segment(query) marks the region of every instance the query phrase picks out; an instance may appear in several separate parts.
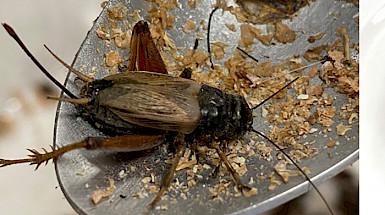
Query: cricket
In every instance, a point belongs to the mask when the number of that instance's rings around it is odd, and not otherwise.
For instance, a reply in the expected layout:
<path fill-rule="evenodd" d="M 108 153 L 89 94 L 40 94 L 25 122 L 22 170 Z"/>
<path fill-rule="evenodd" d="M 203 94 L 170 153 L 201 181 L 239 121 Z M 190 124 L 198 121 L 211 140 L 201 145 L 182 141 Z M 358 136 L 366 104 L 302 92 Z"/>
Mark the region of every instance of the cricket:
<path fill-rule="evenodd" d="M 278 90 L 274 92 L 257 105 L 251 106 L 243 96 L 237 94 L 225 92 L 219 89 L 193 80 L 191 68 L 185 68 L 181 74 L 177 77 L 170 75 L 151 34 L 149 23 L 141 19 L 133 26 L 129 48 L 128 66 L 119 67 L 118 73 L 109 75 L 100 79 L 84 74 L 66 63 L 50 49 L 44 45 L 48 52 L 81 81 L 83 86 L 78 92 L 72 92 L 53 77 L 49 73 L 32 54 L 13 28 L 8 23 L 2 23 L 3 27 L 41 71 L 64 93 L 62 97 L 48 97 L 48 98 L 73 105 L 82 117 L 93 126 L 107 135 L 107 137 L 89 136 L 83 140 L 62 146 L 51 146 L 50 150 L 45 149 L 41 151 L 34 149 L 27 149 L 30 153 L 27 158 L 17 159 L 8 159 L 1 155 L 0 167 L 6 167 L 18 164 L 26 164 L 35 165 L 35 170 L 51 161 L 55 162 L 64 154 L 70 151 L 82 149 L 89 150 L 108 150 L 118 152 L 128 152 L 133 153 L 153 149 L 166 143 L 171 144 L 174 150 L 172 161 L 168 170 L 161 180 L 158 191 L 149 204 L 149 210 L 153 210 L 162 201 L 162 197 L 170 187 L 180 161 L 188 148 L 193 151 L 203 146 L 215 151 L 220 159 L 219 166 L 223 164 L 232 177 L 238 190 L 245 196 L 249 196 L 253 190 L 253 186 L 246 184 L 241 177 L 233 167 L 226 154 L 228 143 L 242 138 L 247 134 L 256 134 L 271 144 L 291 162 L 317 192 L 327 208 L 330 214 L 334 214 L 332 209 L 316 186 L 305 172 L 287 152 L 268 136 L 253 127 L 253 111 L 272 99 L 290 87 L 302 77 L 293 77 Z M 219 8 L 215 8 L 209 18 L 209 30 L 212 14 Z M 241 52 L 250 57 L 247 52 L 238 47 Z M 208 38 L 208 50 L 210 53 L 210 39 Z"/>

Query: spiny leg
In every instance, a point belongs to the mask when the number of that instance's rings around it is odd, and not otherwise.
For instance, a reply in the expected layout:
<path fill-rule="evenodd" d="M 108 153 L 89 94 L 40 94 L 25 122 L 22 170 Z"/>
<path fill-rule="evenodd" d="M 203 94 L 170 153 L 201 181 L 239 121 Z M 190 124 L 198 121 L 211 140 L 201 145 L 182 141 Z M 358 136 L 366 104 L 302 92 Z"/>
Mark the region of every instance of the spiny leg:
<path fill-rule="evenodd" d="M 119 151 L 138 151 L 154 147 L 164 142 L 165 135 L 124 135 L 126 136 L 110 137 L 89 137 L 79 142 L 74 143 L 61 147 L 57 148 L 57 149 L 51 146 L 52 151 L 50 152 L 43 148 L 43 154 L 34 149 L 27 149 L 32 153 L 29 158 L 21 159 L 10 160 L 4 159 L 0 159 L 0 167 L 3 167 L 15 164 L 26 163 L 30 163 L 30 165 L 37 165 L 35 170 L 44 162 L 47 164 L 50 159 L 54 160 L 56 159 L 65 153 L 73 150 L 78 149 L 84 148 L 89 150 L 104 149 L 113 149 Z"/>
<path fill-rule="evenodd" d="M 220 158 L 224 163 L 226 167 L 230 172 L 232 175 L 238 187 L 241 191 L 247 191 L 251 190 L 251 188 L 243 184 L 239 176 L 232 166 L 231 165 L 231 164 L 227 158 L 226 154 L 217 146 L 210 146 L 215 149 L 218 154 Z"/>
<path fill-rule="evenodd" d="M 181 78 L 190 79 L 191 79 L 192 74 L 192 70 L 189 68 L 185 68 L 180 75 Z"/>
<path fill-rule="evenodd" d="M 15 164 L 28 163 L 30 163 L 30 165 L 37 165 L 35 169 L 36 171 L 40 165 L 45 162 L 47 164 L 49 160 L 53 159 L 54 160 L 56 159 L 63 154 L 69 151 L 76 149 L 84 148 L 84 143 L 82 142 L 84 141 L 75 143 L 56 149 L 55 150 L 53 146 L 51 146 L 52 151 L 50 152 L 43 148 L 44 153 L 41 153 L 34 149 L 26 149 L 32 153 L 32 154 L 27 156 L 29 156 L 29 158 L 21 159 L 10 160 L 4 159 L 0 159 L 0 167 L 3 167 Z"/>
<path fill-rule="evenodd" d="M 154 208 L 157 202 L 159 202 L 163 194 L 169 186 L 173 178 L 178 164 L 181 158 L 184 154 L 186 148 L 186 144 L 184 140 L 184 136 L 183 134 L 179 134 L 179 135 L 175 137 L 175 142 L 178 147 L 177 150 L 173 163 L 167 174 L 163 179 L 160 189 L 155 198 L 152 202 L 151 205 L 152 208 Z"/>

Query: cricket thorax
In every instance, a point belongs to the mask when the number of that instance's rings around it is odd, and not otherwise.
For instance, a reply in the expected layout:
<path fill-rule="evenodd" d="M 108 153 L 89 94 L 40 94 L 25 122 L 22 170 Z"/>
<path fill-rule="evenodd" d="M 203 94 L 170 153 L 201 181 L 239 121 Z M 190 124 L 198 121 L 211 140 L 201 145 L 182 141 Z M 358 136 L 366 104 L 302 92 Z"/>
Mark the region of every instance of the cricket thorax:
<path fill-rule="evenodd" d="M 218 89 L 203 84 L 198 97 L 201 110 L 201 118 L 198 124 L 197 128 L 194 132 L 195 135 L 203 135 L 210 136 L 214 139 L 227 140 L 239 138 L 247 132 L 251 126 L 253 118 L 252 117 L 252 113 L 244 98 L 238 95 L 227 94 Z"/>
<path fill-rule="evenodd" d="M 92 101 L 98 93 L 99 91 L 112 86 L 114 81 L 102 79 L 96 79 L 91 82 L 87 83 L 81 90 L 80 93 L 82 97 L 89 97 Z"/>

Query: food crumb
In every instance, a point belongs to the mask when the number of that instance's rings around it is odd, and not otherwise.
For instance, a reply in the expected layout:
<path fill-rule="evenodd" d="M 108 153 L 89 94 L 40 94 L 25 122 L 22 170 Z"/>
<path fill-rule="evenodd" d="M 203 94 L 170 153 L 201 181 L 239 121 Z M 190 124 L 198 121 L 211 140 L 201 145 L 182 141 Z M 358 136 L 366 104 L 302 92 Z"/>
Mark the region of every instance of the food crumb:
<path fill-rule="evenodd" d="M 96 31 L 97 36 L 102 39 L 108 38 L 110 35 L 108 33 L 108 29 L 106 25 L 105 24 L 101 24 L 97 30 Z"/>
<path fill-rule="evenodd" d="M 118 52 L 114 51 L 111 50 L 107 55 L 106 53 L 106 56 L 105 60 L 106 64 L 108 67 L 112 67 L 116 65 L 121 62 L 120 54 Z"/>
<path fill-rule="evenodd" d="M 325 34 L 324 32 L 320 32 L 317 34 L 313 35 L 308 38 L 308 42 L 311 43 L 313 43 L 318 40 L 322 39 L 322 38 Z"/>
<path fill-rule="evenodd" d="M 275 23 L 276 33 L 275 38 L 276 38 L 278 42 L 283 43 L 283 44 L 290 43 L 294 42 L 294 41 L 297 37 L 296 32 L 292 30 L 285 24 L 284 24 L 280 21 Z"/>
<path fill-rule="evenodd" d="M 352 113 L 350 117 L 349 118 L 348 123 L 351 124 L 352 124 L 355 119 L 358 119 L 358 113 Z"/>
<path fill-rule="evenodd" d="M 168 206 L 167 205 L 163 205 L 159 208 L 162 210 L 168 210 Z"/>
<path fill-rule="evenodd" d="M 212 52 L 213 52 L 215 57 L 217 60 L 221 60 L 225 55 L 225 49 L 228 45 L 224 43 L 219 41 L 216 41 L 211 43 L 212 48 Z"/>
<path fill-rule="evenodd" d="M 346 132 L 352 129 L 351 126 L 347 125 L 348 126 L 343 125 L 343 123 L 341 123 L 336 126 L 337 130 L 337 134 L 341 136 L 343 136 L 347 133 Z"/>
<path fill-rule="evenodd" d="M 82 169 L 78 170 L 79 171 L 75 174 L 79 176 L 84 176 L 85 174 L 85 170 L 83 169 Z"/>
<path fill-rule="evenodd" d="M 248 183 L 250 185 L 254 184 L 254 180 L 253 177 L 251 177 Z"/>
<path fill-rule="evenodd" d="M 146 177 L 144 178 L 140 181 L 144 184 L 146 184 L 150 182 L 151 181 L 151 177 Z"/>
<path fill-rule="evenodd" d="M 309 95 L 305 94 L 301 94 L 297 96 L 297 99 L 302 100 L 307 100 L 309 97 Z"/>
<path fill-rule="evenodd" d="M 114 180 L 113 179 L 109 179 L 109 187 L 108 187 L 104 189 L 99 189 L 92 192 L 90 196 L 91 201 L 96 205 L 97 204 L 104 198 L 107 198 L 111 196 L 115 190 Z"/>
<path fill-rule="evenodd" d="M 329 139 L 329 140 L 326 145 L 327 147 L 331 148 L 335 146 L 336 144 L 336 143 L 333 139 Z"/>
<path fill-rule="evenodd" d="M 254 196 L 258 194 L 258 189 L 253 187 L 250 189 L 242 189 L 242 193 L 244 197 L 249 197 Z"/>
<path fill-rule="evenodd" d="M 182 28 L 185 33 L 189 33 L 196 28 L 196 23 L 191 20 L 188 19 L 185 24 L 184 26 L 183 24 L 183 28 Z"/>
<path fill-rule="evenodd" d="M 276 180 L 276 178 L 274 174 L 274 173 L 273 171 L 271 175 L 270 173 L 269 180 L 270 178 L 270 183 L 268 187 L 268 190 L 271 191 L 275 189 L 275 188 L 281 184 L 281 181 Z"/>
<path fill-rule="evenodd" d="M 181 193 L 180 196 L 182 199 L 186 200 L 187 198 L 186 194 L 185 193 Z"/>
<path fill-rule="evenodd" d="M 190 9 L 195 9 L 198 4 L 202 2 L 202 0 L 189 0 L 187 4 L 188 5 Z"/>
<path fill-rule="evenodd" d="M 126 6 L 122 3 L 118 3 L 118 4 L 114 6 L 107 9 L 107 16 L 112 19 L 121 20 L 125 20 L 127 18 L 127 14 L 128 10 Z"/>
<path fill-rule="evenodd" d="M 288 183 L 289 181 L 289 170 L 287 170 L 286 166 L 286 162 L 283 160 L 279 161 L 274 167 L 275 171 L 277 172 L 280 177 L 281 175 L 281 177 L 285 183 Z"/>
<path fill-rule="evenodd" d="M 236 30 L 235 25 L 231 23 L 232 24 L 228 23 L 225 23 L 225 25 L 230 31 L 235 32 L 236 32 Z"/>

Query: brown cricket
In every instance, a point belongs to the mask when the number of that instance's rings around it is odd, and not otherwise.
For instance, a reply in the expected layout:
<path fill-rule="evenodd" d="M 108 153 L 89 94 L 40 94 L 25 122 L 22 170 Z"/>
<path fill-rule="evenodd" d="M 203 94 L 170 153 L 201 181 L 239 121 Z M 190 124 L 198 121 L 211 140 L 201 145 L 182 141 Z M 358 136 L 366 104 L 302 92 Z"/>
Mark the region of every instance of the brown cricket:
<path fill-rule="evenodd" d="M 43 154 L 34 149 L 27 149 L 32 153 L 29 158 L 12 160 L 0 159 L 0 167 L 21 163 L 36 164 L 36 169 L 43 163 L 56 159 L 68 151 L 84 148 L 88 150 L 95 150 L 112 149 L 118 151 L 139 151 L 155 147 L 165 142 L 165 138 L 172 138 L 177 149 L 174 160 L 168 173 L 163 179 L 159 192 L 150 205 L 153 207 L 160 200 L 163 193 L 169 186 L 180 159 L 183 155 L 187 145 L 192 146 L 199 144 L 203 144 L 216 150 L 220 158 L 232 175 L 238 187 L 242 192 L 251 188 L 243 184 L 239 176 L 233 168 L 226 156 L 225 151 L 226 142 L 240 138 L 248 132 L 254 132 L 266 139 L 274 145 L 290 159 L 320 194 L 318 190 L 308 177 L 290 157 L 272 141 L 262 133 L 255 130 L 252 126 L 253 119 L 252 110 L 258 107 L 298 79 L 296 78 L 255 107 L 250 108 L 243 96 L 226 93 L 216 88 L 190 80 L 191 71 L 185 68 L 180 77 L 173 77 L 167 74 L 167 69 L 152 39 L 148 25 L 145 21 L 139 21 L 133 28 L 130 50 L 129 64 L 122 72 L 99 79 L 94 79 L 77 71 L 65 63 L 50 50 L 46 47 L 51 54 L 79 78 L 84 84 L 77 97 L 52 77 L 28 50 L 12 28 L 3 22 L 3 26 L 33 61 L 68 97 L 54 98 L 74 105 L 86 120 L 93 124 L 98 123 L 98 128 L 111 137 L 89 137 L 81 141 L 57 148 L 52 147 L 51 151 L 44 150 Z M 327 206 L 331 210 L 321 194 Z"/>

